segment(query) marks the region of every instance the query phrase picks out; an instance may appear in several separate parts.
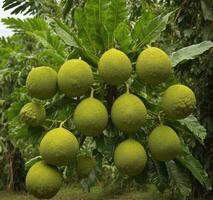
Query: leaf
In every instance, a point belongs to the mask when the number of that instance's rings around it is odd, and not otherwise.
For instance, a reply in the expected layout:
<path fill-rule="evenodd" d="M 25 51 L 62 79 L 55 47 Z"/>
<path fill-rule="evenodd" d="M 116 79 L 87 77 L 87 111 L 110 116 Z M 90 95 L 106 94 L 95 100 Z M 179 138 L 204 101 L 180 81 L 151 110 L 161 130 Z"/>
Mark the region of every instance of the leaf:
<path fill-rule="evenodd" d="M 36 163 L 42 159 L 41 156 L 34 156 L 36 157 L 32 158 L 26 162 L 25 163 L 25 170 L 27 171 Z"/>
<path fill-rule="evenodd" d="M 190 195 L 191 191 L 191 180 L 187 173 L 184 171 L 183 167 L 181 168 L 180 164 L 173 161 L 168 161 L 170 162 L 166 162 L 167 170 L 169 175 L 171 187 L 175 194 L 176 200 L 186 200 L 189 195 Z"/>
<path fill-rule="evenodd" d="M 109 6 L 108 9 L 105 14 L 106 14 L 105 17 L 104 24 L 106 27 L 108 34 L 109 44 L 108 48 L 112 47 L 113 46 L 113 42 L 114 40 L 113 35 L 114 31 L 118 25 L 122 22 L 123 22 L 128 19 L 128 9 L 126 0 L 110 0 Z"/>
<path fill-rule="evenodd" d="M 88 0 L 83 8 L 76 8 L 75 11 L 74 18 L 78 31 L 79 38 L 81 38 L 83 43 L 90 51 L 97 55 L 99 52 L 103 52 L 112 47 L 114 42 L 114 31 L 119 23 L 123 22 L 124 20 L 128 18 L 127 5 L 126 0 L 109 0 L 111 1 L 103 0 Z"/>
<path fill-rule="evenodd" d="M 17 14 L 21 13 L 28 14 L 34 14 L 36 12 L 37 6 L 35 5 L 39 4 L 38 2 L 34 1 L 17 0 L 4 0 L 3 5 L 2 9 L 3 8 L 5 10 L 13 9 L 11 13 L 12 14 Z"/>
<path fill-rule="evenodd" d="M 189 170 L 194 177 L 198 180 L 200 184 L 208 190 L 211 190 L 212 188 L 211 182 L 209 178 L 207 173 L 201 164 L 200 161 L 195 158 L 190 152 L 187 146 L 188 145 L 184 145 L 186 144 L 182 145 L 182 151 L 181 155 L 177 156 L 177 158 L 176 158 L 183 166 Z"/>
<path fill-rule="evenodd" d="M 198 139 L 203 145 L 204 143 L 204 141 L 207 135 L 206 129 L 201 125 L 197 119 L 197 118 L 192 115 L 190 115 L 190 116 L 184 119 L 180 120 L 178 120 L 183 126 L 187 127 L 188 130 L 192 133 L 193 133 L 197 140 Z"/>
<path fill-rule="evenodd" d="M 151 20 L 152 21 L 155 16 L 153 10 L 153 6 L 150 6 L 149 3 L 143 2 L 142 13 L 142 14 L 138 20 L 136 21 L 132 31 L 132 35 L 133 39 L 137 42 L 141 40 L 142 40 L 142 36 L 143 36 L 141 33 L 143 27 L 147 26 L 148 22 L 149 24 Z"/>
<path fill-rule="evenodd" d="M 117 27 L 114 32 L 114 37 L 121 50 L 125 52 L 126 53 L 128 53 L 131 49 L 132 40 L 131 33 L 129 26 L 125 23 L 121 22 L 123 23 L 120 23 Z"/>
<path fill-rule="evenodd" d="M 68 14 L 70 11 L 72 7 L 75 2 L 72 0 L 66 0 L 63 10 L 63 17 L 65 18 Z"/>
<path fill-rule="evenodd" d="M 204 41 L 198 44 L 193 45 L 186 47 L 183 48 L 173 53 L 172 52 L 171 58 L 173 67 L 174 67 L 180 63 L 184 61 L 194 59 L 198 56 L 202 54 L 206 51 L 213 47 L 213 42 L 209 41 Z"/>
<path fill-rule="evenodd" d="M 148 167 L 149 175 L 148 173 L 149 179 L 150 181 L 157 186 L 158 190 L 162 192 L 167 188 L 168 179 L 168 175 L 166 169 L 165 163 L 164 162 L 160 162 L 153 159 L 151 159 L 151 162 L 148 162 Z"/>
<path fill-rule="evenodd" d="M 71 32 L 69 27 L 60 21 L 56 19 L 52 20 L 53 19 L 49 19 L 51 20 L 55 23 L 55 27 L 54 28 L 57 34 L 65 43 L 71 47 L 75 47 L 79 48 L 82 47 L 81 44 L 80 40 L 78 38 L 75 34 L 76 33 Z"/>
<path fill-rule="evenodd" d="M 201 0 L 201 6 L 203 15 L 205 20 L 208 20 L 213 21 L 213 4 L 212 0 Z"/>
<path fill-rule="evenodd" d="M 45 47 L 45 48 L 50 49 L 52 50 L 52 54 L 55 54 L 56 58 L 61 60 L 61 62 L 64 62 L 66 55 L 65 57 L 64 44 L 61 39 L 60 41 L 57 35 L 55 35 L 51 34 L 48 30 L 47 32 L 41 31 L 35 31 L 33 32 L 27 32 L 27 34 L 33 37 Z"/>
<path fill-rule="evenodd" d="M 75 23 L 77 27 L 79 39 L 80 37 L 85 47 L 96 55 L 98 51 L 103 51 L 104 49 L 105 42 L 103 40 L 103 35 L 104 37 L 103 30 L 103 26 L 102 21 L 103 23 L 103 17 L 104 9 L 106 1 L 94 0 L 88 0 L 84 8 L 76 8 L 75 10 L 74 17 Z"/>
<path fill-rule="evenodd" d="M 139 29 L 139 23 L 141 26 L 141 30 L 140 35 L 137 34 L 140 40 L 138 41 L 137 48 L 139 48 L 144 45 L 146 44 L 150 44 L 156 41 L 159 37 L 162 31 L 164 31 L 168 22 L 168 20 L 171 14 L 172 14 L 176 11 L 173 11 L 164 16 L 163 17 L 160 15 L 149 21 L 145 23 L 143 22 L 143 18 L 140 18 L 138 22 L 136 24 L 135 28 Z M 136 33 L 136 31 L 132 31 L 134 32 L 135 35 Z"/>
<path fill-rule="evenodd" d="M 37 30 L 38 31 L 48 31 L 49 29 L 48 25 L 43 18 L 39 17 L 30 18 L 22 20 L 22 19 L 11 18 L 9 17 L 10 18 L 5 18 L 1 20 L 4 24 L 5 25 L 9 28 L 15 31 L 16 32 L 21 32 L 32 31 L 32 32 Z"/>

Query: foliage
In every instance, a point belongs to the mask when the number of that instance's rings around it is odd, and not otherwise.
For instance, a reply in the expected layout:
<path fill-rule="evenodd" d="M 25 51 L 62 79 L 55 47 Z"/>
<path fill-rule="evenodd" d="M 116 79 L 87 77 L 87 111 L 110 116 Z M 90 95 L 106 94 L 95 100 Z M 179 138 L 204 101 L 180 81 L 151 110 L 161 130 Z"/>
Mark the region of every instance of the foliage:
<path fill-rule="evenodd" d="M 4 24 L 16 31 L 12 38 L 0 38 L 0 47 L 3 57 L 0 62 L 1 104 L 0 108 L 1 114 L 0 128 L 1 136 L 0 141 L 7 139 L 11 140 L 15 146 L 20 148 L 27 162 L 27 169 L 38 157 L 37 147 L 44 133 L 54 127 L 58 126 L 61 121 L 66 119 L 65 127 L 76 134 L 82 146 L 81 152 L 87 151 L 95 156 L 99 163 L 95 172 L 89 179 L 83 183 L 86 187 L 93 182 L 104 179 L 101 170 L 103 164 L 113 170 L 112 156 L 116 145 L 126 137 L 126 136 L 114 129 L 111 122 L 102 135 L 91 139 L 83 138 L 75 130 L 72 119 L 72 113 L 79 99 L 65 97 L 63 94 L 57 94 L 52 100 L 42 101 L 47 111 L 47 119 L 43 125 L 37 128 L 28 127 L 19 120 L 19 109 L 27 102 L 32 99 L 26 95 L 25 83 L 26 75 L 33 66 L 46 65 L 58 69 L 65 60 L 72 58 L 80 57 L 92 65 L 95 77 L 95 94 L 100 100 L 109 102 L 106 108 L 111 109 L 112 100 L 124 91 L 124 86 L 115 89 L 106 85 L 100 81 L 96 71 L 97 63 L 102 53 L 113 46 L 127 53 L 133 63 L 140 52 L 147 45 L 153 44 L 157 46 L 161 44 L 166 28 L 174 22 L 177 11 L 173 11 L 158 15 L 157 9 L 152 9 L 149 3 L 142 7 L 142 12 L 138 11 L 138 16 L 133 11 L 126 0 L 112 0 L 108 1 L 88 0 L 86 2 L 80 1 L 75 5 L 61 4 L 55 3 L 56 10 L 61 10 L 60 6 L 64 5 L 64 16 L 59 17 L 58 11 L 53 15 L 47 10 L 38 16 L 24 20 L 9 18 L 3 20 Z M 175 160 L 167 163 L 154 161 L 148 152 L 149 160 L 146 171 L 138 177 L 132 179 L 143 185 L 143 180 L 156 184 L 159 190 L 163 191 L 170 186 L 180 200 L 185 199 L 191 194 L 191 188 L 190 183 L 193 177 L 207 190 L 212 189 L 205 169 L 201 164 L 191 153 L 194 147 L 191 143 L 197 140 L 202 144 L 207 133 L 194 116 L 178 121 L 169 121 L 159 109 L 160 94 L 170 85 L 178 81 L 173 78 L 166 83 L 155 88 L 142 85 L 133 74 L 128 82 L 131 86 L 131 91 L 135 92 L 144 102 L 150 111 L 150 118 L 146 126 L 142 128 L 135 137 L 146 146 L 146 138 L 150 132 L 159 122 L 159 116 L 165 122 L 175 127 L 184 144 L 186 143 L 189 147 L 184 146 L 183 153 Z M 189 46 L 170 54 L 176 71 L 183 61 L 194 59 L 212 47 L 212 42 L 208 41 L 201 42 L 200 44 Z M 3 152 L 7 151 L 0 142 L 0 160 L 5 159 Z M 5 8 L 9 9 L 18 5 L 6 1 Z M 34 4 L 27 6 L 32 14 L 34 11 Z M 69 8 L 72 8 L 73 16 L 69 16 Z M 171 52 L 172 47 L 168 46 L 165 51 Z M 69 170 L 62 168 L 61 170 L 68 174 Z M 208 14 L 206 18 L 212 18 Z M 51 0 L 46 2 L 53 3 Z M 20 12 L 20 10 L 13 11 Z"/>

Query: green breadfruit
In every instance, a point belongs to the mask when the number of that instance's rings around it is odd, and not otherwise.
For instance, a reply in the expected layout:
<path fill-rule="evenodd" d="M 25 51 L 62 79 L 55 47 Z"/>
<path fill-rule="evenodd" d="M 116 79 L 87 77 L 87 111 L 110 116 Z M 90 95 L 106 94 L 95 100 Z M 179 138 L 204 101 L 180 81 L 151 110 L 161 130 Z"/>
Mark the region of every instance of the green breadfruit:
<path fill-rule="evenodd" d="M 161 161 L 168 161 L 173 159 L 180 153 L 181 149 L 180 141 L 179 138 L 176 133 L 173 129 L 167 126 L 163 126 L 163 125 L 154 129 L 151 133 L 149 137 L 148 142 L 149 148 L 151 153 L 154 158 L 155 159 Z"/>
<path fill-rule="evenodd" d="M 34 127 L 38 126 L 42 124 L 46 117 L 46 112 L 42 104 L 37 102 L 31 102 L 26 104 L 21 108 L 20 114 L 22 121 L 23 121 L 33 127 Z"/>
<path fill-rule="evenodd" d="M 94 158 L 90 156 L 86 155 L 81 155 L 77 157 L 76 170 L 79 177 L 80 178 L 87 178 L 92 170 L 95 168 L 96 164 L 96 162 Z"/>
<path fill-rule="evenodd" d="M 31 167 L 27 174 L 26 179 L 26 185 L 27 191 L 36 197 L 40 199 L 49 199 L 56 195 L 62 185 L 62 177 L 57 168 L 46 164 L 45 163 L 44 161 L 39 161 Z"/>
<path fill-rule="evenodd" d="M 119 50 L 112 48 L 107 51 L 102 55 L 98 64 L 98 70 L 100 75 L 107 84 L 114 85 L 119 85 L 127 81 L 131 74 L 132 70 L 132 65 L 127 55 Z"/>
<path fill-rule="evenodd" d="M 46 133 L 46 134 L 41 141 L 39 150 L 42 157 L 45 162 L 52 165 L 61 166 L 67 165 L 69 162 L 75 158 L 79 150 L 79 144 L 75 136 L 69 131 L 63 128 L 56 128 Z"/>
<path fill-rule="evenodd" d="M 147 160 L 147 156 L 145 151 L 143 147 L 140 143 L 133 139 L 127 139 L 118 145 L 115 150 L 114 157 L 114 161 L 115 165 L 120 172 L 126 175 L 133 176 L 137 175 L 141 173 L 145 167 Z"/>
<path fill-rule="evenodd" d="M 58 85 L 60 90 L 66 95 L 71 97 L 80 96 L 86 93 L 90 88 L 93 82 L 93 74 L 91 68 L 85 61 L 78 59 L 72 59 L 67 61 L 63 64 L 59 70 L 58 75 Z"/>
<path fill-rule="evenodd" d="M 140 128 L 144 123 L 146 119 L 147 115 L 147 111 L 145 106 L 141 100 L 136 96 L 127 92 L 127 93 L 124 94 L 117 98 L 113 104 L 111 111 L 111 116 L 113 124 L 121 131 L 125 133 L 131 134 L 134 133 L 140 129 Z"/>
<path fill-rule="evenodd" d="M 29 95 L 36 98 L 43 100 L 49 99 L 55 95 L 57 91 L 57 75 L 56 71 L 49 67 L 45 66 L 40 66 L 42 67 L 37 67 L 32 69 L 29 73 L 27 77 L 26 84 L 27 90 Z"/>
<path fill-rule="evenodd" d="M 100 134 L 105 128 L 107 124 L 108 120 L 108 114 L 106 109 L 103 103 L 97 99 L 92 97 L 89 97 L 80 102 L 76 108 L 74 112 L 74 122 L 76 126 L 76 127 L 83 135 L 88 136 L 96 136 Z"/>
<path fill-rule="evenodd" d="M 149 47 L 140 53 L 136 63 L 136 72 L 139 78 L 143 83 L 153 85 L 161 83 L 166 81 L 169 77 L 171 75 L 172 65 L 171 61 L 169 57 L 165 52 L 158 48 L 154 47 Z"/>
<path fill-rule="evenodd" d="M 162 98 L 162 108 L 165 113 L 169 118 L 174 119 L 181 119 L 185 118 L 191 114 L 194 110 L 196 105 L 196 98 L 192 90 L 186 86 L 178 84 L 177 84 L 169 87 L 165 92 Z"/>

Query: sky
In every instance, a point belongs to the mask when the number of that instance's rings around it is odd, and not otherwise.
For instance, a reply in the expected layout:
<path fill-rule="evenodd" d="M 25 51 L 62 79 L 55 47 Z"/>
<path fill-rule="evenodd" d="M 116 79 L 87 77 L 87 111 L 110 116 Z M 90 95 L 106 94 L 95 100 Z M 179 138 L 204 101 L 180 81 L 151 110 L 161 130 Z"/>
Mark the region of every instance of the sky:
<path fill-rule="evenodd" d="M 10 9 L 9 11 L 5 11 L 2 9 L 3 3 L 4 0 L 0 0 L 0 37 L 3 36 L 5 37 L 10 36 L 13 34 L 12 30 L 8 29 L 1 21 L 2 18 L 12 17 L 16 18 L 20 18 L 21 19 L 29 17 L 28 15 L 25 16 L 21 14 L 15 15 L 11 15 L 10 13 Z"/>

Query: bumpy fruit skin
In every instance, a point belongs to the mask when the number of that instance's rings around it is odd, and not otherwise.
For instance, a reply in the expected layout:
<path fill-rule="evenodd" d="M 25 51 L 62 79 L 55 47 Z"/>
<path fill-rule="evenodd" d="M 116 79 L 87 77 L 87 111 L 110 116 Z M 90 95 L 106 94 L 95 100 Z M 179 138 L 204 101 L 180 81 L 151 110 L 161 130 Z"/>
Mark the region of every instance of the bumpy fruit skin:
<path fill-rule="evenodd" d="M 119 85 L 127 81 L 131 74 L 132 70 L 132 66 L 130 61 L 126 54 L 119 50 L 112 48 L 107 51 L 102 55 L 98 64 L 98 70 L 100 75 L 107 84 L 112 85 Z"/>
<path fill-rule="evenodd" d="M 171 75 L 172 65 L 171 61 L 169 57 L 165 52 L 158 48 L 154 47 L 149 47 L 140 53 L 136 63 L 136 72 L 139 78 L 142 82 L 146 84 L 155 85 L 166 81 L 169 77 Z"/>
<path fill-rule="evenodd" d="M 80 132 L 81 133 L 86 136 L 96 136 L 100 134 L 105 128 L 107 124 L 108 120 L 108 114 L 106 109 L 103 103 L 97 99 L 92 97 L 89 97 L 80 102 L 76 108 L 74 112 L 74 122 L 77 128 Z"/>
<path fill-rule="evenodd" d="M 117 146 L 114 153 L 114 161 L 115 165 L 121 173 L 122 173 L 126 175 L 133 176 L 137 175 L 141 173 L 145 167 L 147 160 L 147 156 L 145 151 L 143 147 L 140 143 L 133 139 L 128 139 L 124 141 Z"/>
<path fill-rule="evenodd" d="M 26 185 L 27 191 L 36 197 L 40 199 L 49 199 L 56 195 L 62 185 L 62 177 L 57 168 L 46 164 L 45 163 L 44 161 L 39 161 L 31 167 L 27 174 L 26 179 Z"/>
<path fill-rule="evenodd" d="M 79 150 L 79 144 L 75 136 L 69 131 L 63 128 L 56 128 L 46 133 L 46 134 L 41 141 L 39 150 L 42 157 L 45 162 L 52 165 L 61 166 L 67 165 L 69 162 L 75 158 Z"/>
<path fill-rule="evenodd" d="M 94 158 L 87 155 L 81 155 L 77 157 L 76 170 L 79 177 L 80 178 L 87 178 L 92 170 L 96 165 L 96 162 Z"/>
<path fill-rule="evenodd" d="M 111 111 L 111 116 L 113 124 L 121 131 L 125 133 L 131 134 L 136 132 L 144 123 L 146 119 L 147 115 L 147 111 L 145 106 L 141 100 L 136 96 L 132 94 L 128 93 L 126 93 L 117 98 L 113 104 Z"/>
<path fill-rule="evenodd" d="M 165 92 L 162 98 L 162 108 L 165 113 L 169 118 L 174 119 L 181 119 L 185 118 L 191 114 L 195 108 L 196 106 L 196 98 L 192 90 L 186 86 L 180 84 L 176 84 L 169 87 Z"/>
<path fill-rule="evenodd" d="M 78 59 L 72 59 L 67 61 L 63 64 L 59 70 L 57 80 L 58 78 L 58 85 L 60 90 L 66 95 L 70 97 L 74 97 L 83 95 L 84 94 L 88 91 L 91 86 L 93 82 L 93 75 L 92 71 L 90 67 L 85 61 Z"/>
<path fill-rule="evenodd" d="M 148 140 L 148 142 L 149 148 L 154 159 L 158 160 L 159 161 L 168 161 L 174 159 L 181 151 L 181 147 L 179 138 L 176 133 L 173 129 L 167 126 L 162 126 L 156 127 L 151 133 Z"/>
<path fill-rule="evenodd" d="M 51 68 L 47 66 L 40 66 L 42 67 L 37 67 L 32 69 L 29 73 L 27 77 L 26 84 L 27 90 L 29 95 L 38 99 L 45 100 L 51 98 L 56 94 L 57 90 L 57 75 L 56 71 Z"/>
<path fill-rule="evenodd" d="M 42 104 L 37 102 L 31 102 L 26 104 L 21 108 L 20 114 L 22 121 L 23 121 L 33 127 L 34 127 L 38 126 L 42 124 L 46 117 L 46 112 Z"/>

